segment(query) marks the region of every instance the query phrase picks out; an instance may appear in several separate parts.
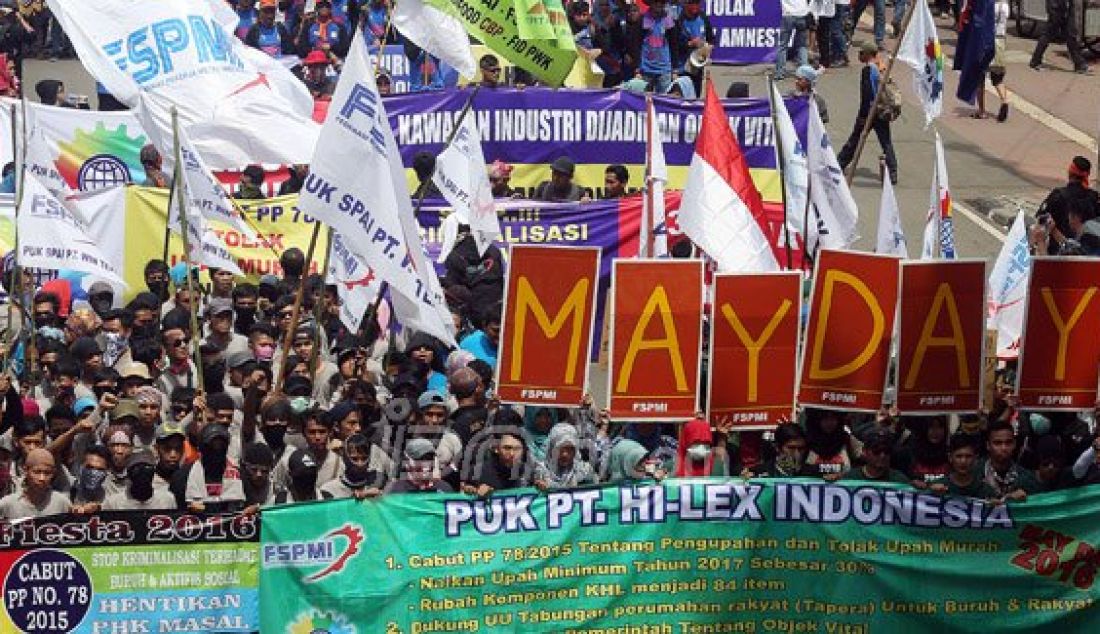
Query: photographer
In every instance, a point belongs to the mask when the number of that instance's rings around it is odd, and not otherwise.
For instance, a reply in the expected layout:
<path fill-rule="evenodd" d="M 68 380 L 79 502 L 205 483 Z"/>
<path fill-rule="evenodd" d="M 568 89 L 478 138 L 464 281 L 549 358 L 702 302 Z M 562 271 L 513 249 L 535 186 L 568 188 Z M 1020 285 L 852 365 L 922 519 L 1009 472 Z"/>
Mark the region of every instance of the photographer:
<path fill-rule="evenodd" d="M 1068 167 L 1068 180 L 1065 186 L 1053 189 L 1041 205 L 1036 214 L 1037 226 L 1043 228 L 1043 232 L 1033 226 L 1031 233 L 1031 242 L 1034 253 L 1045 253 L 1049 255 L 1059 255 L 1067 239 L 1076 239 L 1080 233 L 1073 230 L 1077 223 L 1081 225 L 1100 216 L 1100 197 L 1095 190 L 1089 188 L 1089 177 L 1092 168 L 1090 160 L 1082 156 L 1075 156 Z M 1071 211 L 1075 218 L 1075 222 L 1071 223 Z"/>

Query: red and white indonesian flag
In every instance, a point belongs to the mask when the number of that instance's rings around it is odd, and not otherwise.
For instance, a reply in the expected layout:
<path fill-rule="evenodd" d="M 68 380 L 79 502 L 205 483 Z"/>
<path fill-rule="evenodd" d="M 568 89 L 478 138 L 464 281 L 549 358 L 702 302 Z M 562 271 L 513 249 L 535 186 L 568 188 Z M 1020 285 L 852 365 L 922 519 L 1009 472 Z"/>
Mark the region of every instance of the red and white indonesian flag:
<path fill-rule="evenodd" d="M 751 179 L 747 164 L 730 127 L 728 119 L 716 93 L 712 82 L 708 77 L 702 123 L 678 215 L 680 230 L 717 263 L 719 272 L 749 272 L 772 271 L 780 269 L 766 232 L 762 198 Z"/>

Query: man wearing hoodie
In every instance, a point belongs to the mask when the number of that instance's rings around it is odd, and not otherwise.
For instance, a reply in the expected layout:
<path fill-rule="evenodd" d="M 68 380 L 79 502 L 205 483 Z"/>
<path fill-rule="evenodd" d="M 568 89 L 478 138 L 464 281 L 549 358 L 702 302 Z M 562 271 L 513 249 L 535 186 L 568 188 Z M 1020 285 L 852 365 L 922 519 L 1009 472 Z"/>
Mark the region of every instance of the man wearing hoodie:
<path fill-rule="evenodd" d="M 528 455 L 523 435 L 523 419 L 514 410 L 502 409 L 497 413 L 494 425 L 483 437 L 480 442 L 475 441 L 468 446 L 464 466 L 471 465 L 471 474 L 462 473 L 462 492 L 484 498 L 495 492 L 519 488 L 527 485 L 530 474 Z"/>
<path fill-rule="evenodd" d="M 381 496 L 387 477 L 387 470 L 392 464 L 388 456 L 362 433 L 355 433 L 344 440 L 342 450 L 343 472 L 339 478 L 329 481 L 319 488 L 320 495 L 325 499 L 353 498 L 360 500 Z"/>
<path fill-rule="evenodd" d="M 154 480 L 156 473 L 156 459 L 149 451 L 141 451 L 132 455 L 127 464 L 127 473 L 130 484 L 125 491 L 113 494 L 107 497 L 103 504 L 103 511 L 157 511 L 176 510 L 176 500 L 170 492 L 154 487 Z"/>

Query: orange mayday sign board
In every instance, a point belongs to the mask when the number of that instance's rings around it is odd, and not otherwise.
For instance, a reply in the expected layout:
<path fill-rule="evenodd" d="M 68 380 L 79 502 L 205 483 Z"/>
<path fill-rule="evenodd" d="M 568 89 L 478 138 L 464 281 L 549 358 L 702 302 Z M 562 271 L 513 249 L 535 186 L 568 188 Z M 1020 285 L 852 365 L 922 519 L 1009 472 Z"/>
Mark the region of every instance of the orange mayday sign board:
<path fill-rule="evenodd" d="M 980 409 L 983 375 L 982 365 L 985 334 L 985 262 L 964 260 L 960 261 L 919 261 L 902 263 L 898 318 L 897 408 L 903 414 L 972 412 Z"/>
<path fill-rule="evenodd" d="M 1092 409 L 1098 397 L 1098 367 L 1100 363 L 1100 259 L 1086 258 L 1034 258 L 1032 262 L 1018 376 L 1019 407 L 1067 411 Z"/>
<path fill-rule="evenodd" d="M 795 399 L 797 358 L 800 329 L 802 276 L 798 271 L 772 274 L 718 275 L 715 279 L 708 382 L 710 420 L 732 419 L 735 429 L 764 429 L 773 427 L 783 420 L 791 420 Z"/>
<path fill-rule="evenodd" d="M 698 408 L 699 364 L 702 334 L 703 262 L 696 260 L 615 260 L 612 271 L 611 364 L 609 375 L 609 408 L 612 418 L 639 420 L 681 420 L 693 417 Z"/>
<path fill-rule="evenodd" d="M 504 402 L 574 406 L 580 403 L 587 386 L 588 357 L 592 342 L 595 313 L 595 296 L 599 278 L 599 248 L 528 246 L 512 245 L 510 253 L 504 315 L 500 337 L 501 353 L 498 360 L 496 381 L 500 400 Z"/>
<path fill-rule="evenodd" d="M 856 411 L 876 411 L 881 408 L 889 358 L 898 289 L 898 258 L 853 252 L 823 250 L 818 257 L 807 334 L 804 345 L 799 401 L 804 405 Z"/>

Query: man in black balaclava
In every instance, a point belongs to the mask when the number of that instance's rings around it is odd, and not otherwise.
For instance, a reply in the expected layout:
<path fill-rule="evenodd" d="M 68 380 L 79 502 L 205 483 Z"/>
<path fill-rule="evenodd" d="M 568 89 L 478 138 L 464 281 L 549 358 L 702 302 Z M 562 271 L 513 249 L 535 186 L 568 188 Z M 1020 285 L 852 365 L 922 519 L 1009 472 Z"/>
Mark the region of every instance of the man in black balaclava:
<path fill-rule="evenodd" d="M 153 482 L 156 474 L 155 457 L 147 451 L 133 453 L 127 464 L 127 473 L 129 484 L 125 491 L 109 495 L 102 506 L 104 511 L 131 510 L 173 510 L 177 509 L 174 497 L 166 491 L 155 489 Z"/>

